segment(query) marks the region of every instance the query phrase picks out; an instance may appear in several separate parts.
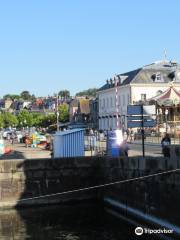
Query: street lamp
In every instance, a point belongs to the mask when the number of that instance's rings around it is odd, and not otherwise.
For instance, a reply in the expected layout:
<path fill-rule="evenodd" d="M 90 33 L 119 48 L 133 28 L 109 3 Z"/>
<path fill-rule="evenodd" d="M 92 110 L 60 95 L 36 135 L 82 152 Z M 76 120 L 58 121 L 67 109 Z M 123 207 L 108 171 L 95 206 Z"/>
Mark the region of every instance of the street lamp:
<path fill-rule="evenodd" d="M 167 132 L 167 117 L 169 112 L 167 108 L 165 111 L 165 115 L 166 125 L 166 134 Z"/>
<path fill-rule="evenodd" d="M 56 100 L 56 121 L 57 127 L 57 131 L 59 131 L 59 111 L 58 111 L 59 97 L 57 93 Z"/>

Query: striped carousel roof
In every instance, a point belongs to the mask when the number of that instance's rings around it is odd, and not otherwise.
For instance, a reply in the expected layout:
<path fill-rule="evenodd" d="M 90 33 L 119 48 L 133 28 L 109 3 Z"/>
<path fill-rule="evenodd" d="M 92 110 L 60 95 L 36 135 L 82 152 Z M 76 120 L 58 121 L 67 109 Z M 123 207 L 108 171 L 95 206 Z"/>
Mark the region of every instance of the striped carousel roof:
<path fill-rule="evenodd" d="M 180 104 L 180 92 L 177 90 L 172 86 L 165 91 L 163 93 L 159 94 L 156 96 L 148 100 L 151 101 L 155 101 L 160 105 L 165 105 L 169 106 L 175 104 Z"/>

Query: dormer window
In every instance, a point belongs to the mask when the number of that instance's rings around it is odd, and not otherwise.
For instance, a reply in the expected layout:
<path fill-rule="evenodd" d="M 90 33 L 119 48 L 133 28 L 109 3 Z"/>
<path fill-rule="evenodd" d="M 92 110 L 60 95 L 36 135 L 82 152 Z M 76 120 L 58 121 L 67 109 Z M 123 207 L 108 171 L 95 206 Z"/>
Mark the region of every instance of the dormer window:
<path fill-rule="evenodd" d="M 162 80 L 161 74 L 159 72 L 158 74 L 157 72 L 155 81 L 159 82 L 160 81 Z"/>
<path fill-rule="evenodd" d="M 158 73 L 153 74 L 151 77 L 154 83 L 155 82 L 163 82 L 163 77 L 160 72 L 156 72 Z"/>
<path fill-rule="evenodd" d="M 159 81 L 157 82 L 161 81 L 161 74 L 160 73 L 156 73 L 156 81 Z"/>

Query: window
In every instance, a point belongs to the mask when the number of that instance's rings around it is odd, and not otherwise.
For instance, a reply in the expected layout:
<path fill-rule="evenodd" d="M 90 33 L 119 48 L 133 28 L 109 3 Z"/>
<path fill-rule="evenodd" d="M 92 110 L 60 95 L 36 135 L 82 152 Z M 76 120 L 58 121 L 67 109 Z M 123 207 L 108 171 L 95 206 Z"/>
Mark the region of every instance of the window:
<path fill-rule="evenodd" d="M 156 75 L 156 81 L 161 81 L 161 75 L 162 74 L 158 73 Z"/>
<path fill-rule="evenodd" d="M 155 73 L 151 76 L 151 77 L 154 83 L 155 82 L 164 82 L 163 75 L 159 72 Z M 170 75 L 169 77 L 171 78 Z"/>
<path fill-rule="evenodd" d="M 142 102 L 146 101 L 146 94 L 141 94 L 141 101 L 144 101 Z"/>
<path fill-rule="evenodd" d="M 125 95 L 123 95 L 123 105 L 125 105 Z"/>
<path fill-rule="evenodd" d="M 107 98 L 107 104 L 106 105 L 108 109 L 109 107 L 109 98 Z"/>
<path fill-rule="evenodd" d="M 130 98 L 128 93 L 127 98 L 127 104 L 131 103 L 130 102 Z"/>
<path fill-rule="evenodd" d="M 158 72 L 152 76 L 154 76 L 154 81 L 157 82 L 163 82 L 164 81 L 163 78 L 162 74 L 159 72 Z"/>
<path fill-rule="evenodd" d="M 105 108 L 105 99 L 103 99 L 103 108 Z"/>
<path fill-rule="evenodd" d="M 112 108 L 113 106 L 112 97 L 110 98 L 111 106 Z"/>

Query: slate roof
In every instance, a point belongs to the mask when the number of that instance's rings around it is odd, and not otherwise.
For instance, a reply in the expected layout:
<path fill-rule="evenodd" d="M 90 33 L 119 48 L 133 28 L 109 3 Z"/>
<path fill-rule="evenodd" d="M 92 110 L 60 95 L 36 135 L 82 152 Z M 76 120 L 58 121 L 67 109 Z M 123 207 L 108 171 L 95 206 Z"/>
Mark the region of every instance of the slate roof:
<path fill-rule="evenodd" d="M 123 76 L 127 76 L 127 77 L 123 82 L 121 85 L 126 85 L 130 83 L 132 82 L 130 81 L 134 81 L 133 80 L 138 74 L 142 69 L 143 68 L 140 68 L 135 70 L 125 73 L 117 75 L 121 77 Z"/>
<path fill-rule="evenodd" d="M 119 85 L 125 85 L 130 83 L 138 73 L 141 69 L 141 68 L 125 73 L 116 75 L 120 77 L 124 76 L 123 77 L 126 79 Z M 109 80 L 109 83 L 107 83 L 97 90 L 100 91 L 104 90 L 115 87 L 115 84 L 113 80 L 112 85 Z"/>

